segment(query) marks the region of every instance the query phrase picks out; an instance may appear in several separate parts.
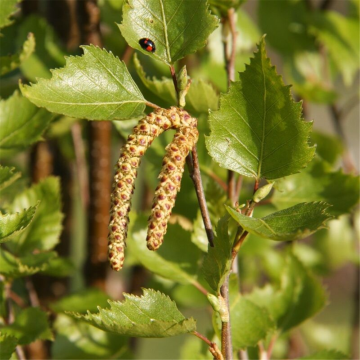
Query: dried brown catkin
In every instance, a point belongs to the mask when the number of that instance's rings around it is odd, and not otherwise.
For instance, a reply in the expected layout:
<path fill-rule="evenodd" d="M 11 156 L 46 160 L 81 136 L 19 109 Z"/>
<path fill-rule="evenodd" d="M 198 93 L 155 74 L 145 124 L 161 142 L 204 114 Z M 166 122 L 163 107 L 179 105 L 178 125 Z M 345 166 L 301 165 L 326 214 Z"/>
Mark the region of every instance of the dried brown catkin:
<path fill-rule="evenodd" d="M 163 162 L 163 166 L 159 176 L 160 181 L 155 193 L 151 214 L 149 218 L 148 233 L 146 240 L 148 249 L 153 250 L 157 250 L 163 242 L 164 235 L 166 234 L 168 221 L 175 203 L 176 196 L 180 188 L 186 158 L 190 151 L 196 143 L 198 139 L 198 132 L 196 128 L 196 119 L 192 118 L 193 122 L 190 126 L 184 126 L 179 129 L 175 135 L 173 140 L 166 148 L 166 153 Z"/>
<path fill-rule="evenodd" d="M 157 109 L 141 120 L 138 125 L 134 127 L 132 134 L 128 138 L 127 143 L 122 147 L 120 156 L 116 166 L 116 170 L 112 187 L 110 217 L 108 240 L 108 256 L 112 269 L 118 271 L 122 268 L 124 260 L 125 241 L 126 239 L 129 219 L 128 215 L 130 210 L 131 203 L 131 199 L 134 189 L 134 184 L 137 174 L 137 169 L 140 164 L 140 159 L 151 144 L 155 137 L 159 136 L 164 131 L 171 128 L 178 129 L 184 127 L 195 127 L 196 133 L 196 119 L 193 119 L 186 111 L 173 107 L 169 109 Z M 192 124 L 195 120 L 195 125 Z"/>

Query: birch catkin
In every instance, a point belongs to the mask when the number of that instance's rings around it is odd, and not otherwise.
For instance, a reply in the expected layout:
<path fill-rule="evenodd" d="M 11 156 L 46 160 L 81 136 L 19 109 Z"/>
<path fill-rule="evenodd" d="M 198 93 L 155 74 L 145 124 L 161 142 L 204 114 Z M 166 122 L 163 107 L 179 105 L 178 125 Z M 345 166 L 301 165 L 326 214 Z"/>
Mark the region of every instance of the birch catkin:
<path fill-rule="evenodd" d="M 162 181 L 156 191 L 152 215 L 156 209 L 163 211 L 162 200 L 162 193 L 166 197 L 168 205 L 164 206 L 167 211 L 164 218 L 157 218 L 161 223 L 163 236 L 166 232 L 166 226 L 162 226 L 165 220 L 167 221 L 171 213 L 177 192 L 180 188 L 180 184 L 185 158 L 192 146 L 197 140 L 197 121 L 189 115 L 186 111 L 173 107 L 169 109 L 157 109 L 139 122 L 123 147 L 118 161 L 112 187 L 110 217 L 108 240 L 108 255 L 111 267 L 118 272 L 123 266 L 127 232 L 129 220 L 128 216 L 131 205 L 131 197 L 134 191 L 134 184 L 141 158 L 154 139 L 164 131 L 171 128 L 178 130 L 173 141 L 167 148 L 160 177 L 168 176 L 170 180 Z M 148 247 L 155 250 L 161 243 L 157 245 L 157 241 L 153 240 L 161 230 L 149 232 L 148 241 Z M 158 229 L 158 222 L 150 221 L 149 227 L 156 226 L 153 230 Z M 172 208 L 166 209 L 170 203 Z M 149 246 L 150 242 L 154 247 Z"/>

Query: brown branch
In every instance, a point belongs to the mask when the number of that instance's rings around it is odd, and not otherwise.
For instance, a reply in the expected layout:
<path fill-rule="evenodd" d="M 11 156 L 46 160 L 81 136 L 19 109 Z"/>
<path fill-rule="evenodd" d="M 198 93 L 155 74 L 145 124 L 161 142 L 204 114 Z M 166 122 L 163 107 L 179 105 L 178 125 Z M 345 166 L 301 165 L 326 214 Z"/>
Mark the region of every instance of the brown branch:
<path fill-rule="evenodd" d="M 214 247 L 214 235 L 211 222 L 210 217 L 207 206 L 204 192 L 202 183 L 199 163 L 197 153 L 196 144 L 192 150 L 192 155 L 189 154 L 186 159 L 189 171 L 190 176 L 193 182 L 196 192 L 203 221 L 205 229 L 210 246 Z"/>
<path fill-rule="evenodd" d="M 26 277 L 25 281 L 25 285 L 28 292 L 31 306 L 35 307 L 39 307 L 40 305 L 40 301 L 32 280 L 30 277 Z"/>

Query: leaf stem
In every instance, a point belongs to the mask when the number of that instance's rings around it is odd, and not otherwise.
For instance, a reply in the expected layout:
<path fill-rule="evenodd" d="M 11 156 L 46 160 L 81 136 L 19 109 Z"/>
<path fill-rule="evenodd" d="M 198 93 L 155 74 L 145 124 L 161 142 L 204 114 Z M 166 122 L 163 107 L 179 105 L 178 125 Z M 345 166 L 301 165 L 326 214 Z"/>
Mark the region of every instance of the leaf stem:
<path fill-rule="evenodd" d="M 196 145 L 192 148 L 192 155 L 189 154 L 186 159 L 191 179 L 192 179 L 196 192 L 203 221 L 208 240 L 211 247 L 214 247 L 214 235 L 210 218 L 209 212 L 207 206 L 203 187 L 201 177 L 200 169 L 197 152 Z"/>
<path fill-rule="evenodd" d="M 175 69 L 173 65 L 170 65 L 170 70 L 174 85 L 177 97 L 178 105 L 179 107 L 179 89 L 178 87 L 176 74 Z"/>
<path fill-rule="evenodd" d="M 231 327 L 230 318 L 229 316 L 229 321 L 226 322 L 222 321 L 221 338 L 221 344 L 222 354 L 226 360 L 232 360 L 233 358 L 232 338 L 231 333 Z M 229 305 L 229 275 L 227 275 L 225 279 L 224 283 L 221 287 L 220 291 L 221 295 L 222 296 L 227 307 L 228 312 L 230 308 Z"/>
<path fill-rule="evenodd" d="M 216 344 L 217 343 L 212 342 L 207 338 L 203 335 L 199 333 L 196 331 L 195 331 L 191 333 L 196 336 L 202 340 L 209 346 L 209 350 L 214 357 L 215 360 L 224 360 L 224 359 L 221 353 Z"/>
<path fill-rule="evenodd" d="M 146 105 L 155 109 L 160 108 L 159 106 L 153 103 L 146 100 L 145 103 Z"/>
<path fill-rule="evenodd" d="M 227 187 L 228 187 L 226 183 L 217 175 L 207 167 L 200 164 L 200 170 L 204 173 L 210 177 L 216 182 L 217 182 L 226 193 L 227 191 Z"/>
<path fill-rule="evenodd" d="M 191 284 L 193 284 L 195 288 L 196 288 L 202 293 L 206 296 L 208 295 L 208 292 L 199 282 L 195 281 Z"/>

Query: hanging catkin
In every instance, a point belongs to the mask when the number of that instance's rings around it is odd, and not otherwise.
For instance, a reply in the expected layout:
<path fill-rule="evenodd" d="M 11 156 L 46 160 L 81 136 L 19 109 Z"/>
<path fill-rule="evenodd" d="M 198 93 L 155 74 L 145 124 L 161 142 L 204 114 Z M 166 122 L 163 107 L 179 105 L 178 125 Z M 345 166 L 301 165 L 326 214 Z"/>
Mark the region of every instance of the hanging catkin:
<path fill-rule="evenodd" d="M 108 256 L 111 267 L 118 272 L 123 266 L 129 217 L 128 216 L 131 204 L 131 199 L 134 189 L 134 184 L 137 174 L 137 169 L 140 164 L 140 159 L 151 144 L 155 137 L 159 136 L 163 131 L 171 128 L 178 129 L 177 133 L 172 144 L 179 146 L 179 154 L 185 154 L 185 149 L 187 146 L 182 144 L 188 142 L 188 137 L 193 138 L 193 134 L 197 134 L 197 120 L 193 118 L 185 111 L 172 106 L 170 109 L 157 109 L 141 120 L 138 125 L 134 127 L 132 134 L 128 138 L 127 142 L 123 147 L 118 161 L 116 165 L 116 169 L 112 187 L 110 217 L 108 240 Z M 184 162 L 171 157 L 176 154 L 167 154 L 164 159 L 164 163 L 169 159 L 176 162 L 176 169 L 181 164 L 184 166 Z M 174 203 L 177 190 L 172 195 L 172 207 Z M 175 140 L 180 137 L 187 140 Z M 186 129 L 192 129 L 192 134 Z M 177 186 L 180 189 L 180 180 Z"/>
<path fill-rule="evenodd" d="M 160 181 L 155 193 L 151 214 L 149 218 L 148 233 L 146 240 L 148 249 L 153 250 L 157 250 L 163 242 L 163 238 L 166 233 L 168 221 L 175 203 L 176 196 L 180 188 L 186 158 L 190 151 L 196 143 L 198 139 L 198 132 L 196 128 L 196 118 L 193 127 L 181 127 L 175 135 L 173 140 L 166 148 L 166 153 L 163 162 L 163 166 L 159 176 Z"/>

